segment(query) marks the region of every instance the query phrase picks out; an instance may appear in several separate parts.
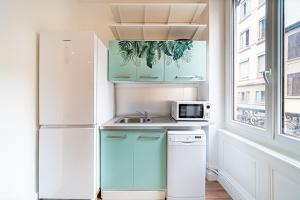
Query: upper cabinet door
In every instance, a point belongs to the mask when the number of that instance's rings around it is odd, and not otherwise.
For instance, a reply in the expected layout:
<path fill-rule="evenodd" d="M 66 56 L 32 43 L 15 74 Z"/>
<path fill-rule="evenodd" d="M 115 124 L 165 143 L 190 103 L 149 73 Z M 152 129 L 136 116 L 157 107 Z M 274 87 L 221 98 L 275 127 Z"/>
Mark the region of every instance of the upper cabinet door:
<path fill-rule="evenodd" d="M 78 32 L 74 33 L 52 32 L 45 32 L 40 34 L 39 81 L 39 97 L 40 125 L 62 125 L 95 124 L 94 104 L 95 102 L 94 85 L 94 59 L 95 37 L 92 32 Z"/>
<path fill-rule="evenodd" d="M 142 60 L 140 59 L 133 59 L 134 57 L 133 56 L 135 52 L 132 49 L 132 43 L 135 41 L 110 41 L 109 44 L 109 80 L 112 81 L 135 81 L 136 79 L 136 65 Z"/>
<path fill-rule="evenodd" d="M 165 50 L 166 54 L 165 55 L 165 81 L 174 82 L 183 82 L 198 81 L 202 81 L 206 80 L 206 41 L 168 41 Z"/>
<path fill-rule="evenodd" d="M 160 44 L 163 42 L 155 41 L 149 41 L 143 42 L 145 41 L 138 41 L 140 42 L 141 50 L 139 51 L 143 51 L 143 49 L 145 49 L 141 56 L 142 58 L 141 62 L 137 67 L 137 81 L 146 82 L 150 82 L 163 81 L 164 79 L 164 55 L 161 49 Z"/>

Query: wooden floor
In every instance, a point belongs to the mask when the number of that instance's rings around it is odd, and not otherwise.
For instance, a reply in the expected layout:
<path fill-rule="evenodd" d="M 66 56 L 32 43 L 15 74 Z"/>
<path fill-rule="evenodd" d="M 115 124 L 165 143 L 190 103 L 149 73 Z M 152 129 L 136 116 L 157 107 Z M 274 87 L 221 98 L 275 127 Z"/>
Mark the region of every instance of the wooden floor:
<path fill-rule="evenodd" d="M 206 196 L 205 200 L 232 200 L 232 199 L 223 188 L 217 181 L 206 181 Z M 97 199 L 100 200 L 100 199 L 101 198 Z"/>
<path fill-rule="evenodd" d="M 212 182 L 207 181 L 206 184 L 206 200 L 232 200 L 232 199 L 223 188 L 217 181 L 210 181 Z"/>

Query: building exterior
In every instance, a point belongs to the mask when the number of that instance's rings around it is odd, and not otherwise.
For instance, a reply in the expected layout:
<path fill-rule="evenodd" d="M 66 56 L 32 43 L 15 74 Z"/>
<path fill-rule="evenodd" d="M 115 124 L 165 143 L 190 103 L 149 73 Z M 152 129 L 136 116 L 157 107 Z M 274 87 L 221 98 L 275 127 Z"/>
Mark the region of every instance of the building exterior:
<path fill-rule="evenodd" d="M 284 87 L 285 91 L 284 92 L 284 122 L 285 120 L 284 126 L 286 134 L 300 136 L 300 21 L 298 21 L 285 28 L 285 56 Z"/>
<path fill-rule="evenodd" d="M 238 8 L 236 15 L 236 36 L 237 40 L 235 46 L 236 51 L 234 79 L 235 89 L 235 110 L 234 114 L 235 120 L 259 127 L 264 127 L 265 123 L 265 82 L 262 73 L 265 69 L 265 18 L 266 8 L 264 0 L 243 0 L 236 4 Z"/>

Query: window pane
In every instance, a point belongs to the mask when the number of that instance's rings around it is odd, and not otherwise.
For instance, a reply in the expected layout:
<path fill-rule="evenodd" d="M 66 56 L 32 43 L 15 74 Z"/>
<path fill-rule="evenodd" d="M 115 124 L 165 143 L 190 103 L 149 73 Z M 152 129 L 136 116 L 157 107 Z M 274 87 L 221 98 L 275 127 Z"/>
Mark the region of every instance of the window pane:
<path fill-rule="evenodd" d="M 261 73 L 264 72 L 265 68 L 265 55 L 261 55 L 259 56 L 258 57 L 258 75 L 259 75 L 263 74 Z"/>
<path fill-rule="evenodd" d="M 265 82 L 261 74 L 265 69 L 265 41 L 260 39 L 265 38 L 265 14 L 266 6 L 259 0 L 238 1 L 234 0 L 235 5 L 234 6 L 235 11 L 234 22 L 234 84 L 234 114 L 233 119 L 242 123 L 248 124 L 255 127 L 264 128 L 265 126 Z M 246 11 L 247 18 L 244 17 L 245 11 Z M 247 4 L 246 9 L 245 8 L 245 3 Z"/>
<path fill-rule="evenodd" d="M 259 23 L 259 36 L 258 40 L 264 40 L 265 38 L 265 19 L 264 18 L 260 20 Z"/>
<path fill-rule="evenodd" d="M 240 79 L 244 79 L 248 78 L 249 68 L 249 61 L 245 61 L 245 62 L 240 63 L 239 76 Z"/>
<path fill-rule="evenodd" d="M 283 117 L 282 115 L 283 123 L 283 129 L 282 133 L 295 137 L 300 137 L 300 14 L 299 9 L 300 5 L 300 1 L 290 0 L 285 0 L 284 3 L 285 10 L 284 11 L 284 37 L 284 56 L 283 75 L 282 73 L 283 81 Z"/>
<path fill-rule="evenodd" d="M 245 1 L 241 1 L 241 4 L 239 8 L 240 12 L 241 15 L 239 19 L 242 20 L 247 17 L 250 13 L 249 12 L 249 5 L 250 7 L 249 2 L 249 0 L 243 0 Z"/>

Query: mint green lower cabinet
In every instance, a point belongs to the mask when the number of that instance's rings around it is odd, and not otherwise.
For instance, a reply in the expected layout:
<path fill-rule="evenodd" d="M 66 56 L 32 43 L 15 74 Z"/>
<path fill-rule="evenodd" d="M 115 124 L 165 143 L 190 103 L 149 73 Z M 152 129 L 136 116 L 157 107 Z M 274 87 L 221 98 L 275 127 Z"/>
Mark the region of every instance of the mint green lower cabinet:
<path fill-rule="evenodd" d="M 109 42 L 109 61 L 108 59 L 109 65 L 109 80 L 112 81 L 135 81 L 136 79 L 136 65 L 131 61 L 126 62 L 125 64 L 119 49 L 118 44 L 119 41 L 114 40 Z"/>
<path fill-rule="evenodd" d="M 121 131 L 101 131 L 101 188 L 105 190 L 160 190 L 166 188 L 166 133 L 163 131 Z"/>
<path fill-rule="evenodd" d="M 134 141 L 134 136 L 126 131 L 102 131 L 101 134 L 101 185 L 102 189 L 111 190 L 120 189 L 133 189 L 133 161 Z"/>
<path fill-rule="evenodd" d="M 166 188 L 166 134 L 163 132 L 135 132 L 136 137 L 136 141 L 134 147 L 134 188 L 140 190 L 158 190 Z"/>
<path fill-rule="evenodd" d="M 165 55 L 165 81 L 170 82 L 183 82 L 202 81 L 206 80 L 206 41 L 193 41 L 191 50 L 186 51 L 184 56 L 181 57 L 178 61 L 174 61 L 172 58 Z"/>

